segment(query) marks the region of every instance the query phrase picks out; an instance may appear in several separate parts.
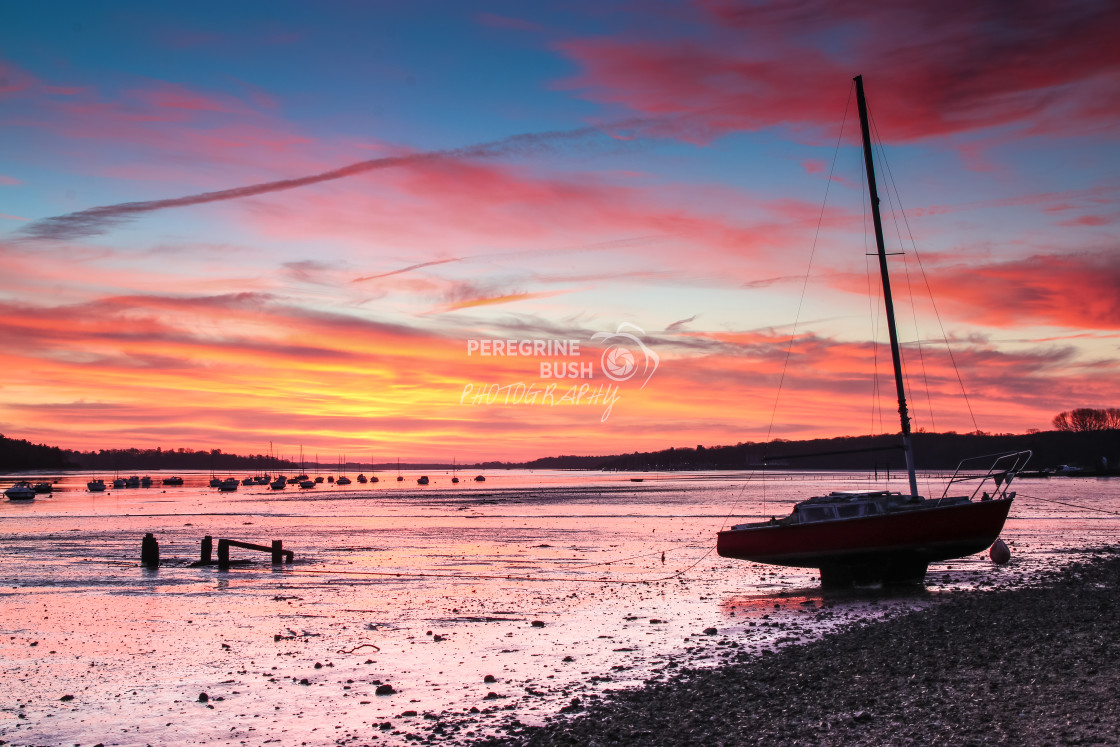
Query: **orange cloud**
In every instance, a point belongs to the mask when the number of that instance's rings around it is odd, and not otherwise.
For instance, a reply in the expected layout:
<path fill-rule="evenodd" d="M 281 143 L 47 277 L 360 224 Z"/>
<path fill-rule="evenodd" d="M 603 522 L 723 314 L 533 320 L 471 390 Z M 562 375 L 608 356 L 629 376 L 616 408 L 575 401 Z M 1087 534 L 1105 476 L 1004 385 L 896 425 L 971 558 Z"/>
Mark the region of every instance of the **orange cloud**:
<path fill-rule="evenodd" d="M 3 417 L 5 432 L 70 447 L 131 446 L 182 446 L 259 452 L 267 441 L 332 454 L 376 453 L 378 459 L 526 459 L 554 453 L 613 453 L 683 444 L 760 440 L 768 434 L 791 438 L 894 429 L 892 402 L 880 403 L 879 422 L 869 404 L 878 374 L 885 399 L 890 400 L 886 352 L 865 343 L 844 342 L 806 333 L 797 335 L 745 332 L 652 335 L 645 342 L 659 353 L 661 364 L 645 388 L 620 383 L 606 420 L 607 403 L 594 389 L 608 384 L 597 365 L 603 350 L 591 343 L 588 328 L 509 329 L 507 339 L 582 339 L 579 361 L 594 365 L 594 379 L 541 379 L 538 356 L 484 357 L 468 352 L 469 330 L 453 334 L 292 306 L 265 294 L 246 293 L 217 296 L 121 295 L 70 306 L 0 304 L 0 326 L 10 350 Z M 956 354 L 982 428 L 1005 431 L 1044 426 L 1053 413 L 1091 393 L 1104 401 L 1114 385 L 1115 365 L 1086 367 L 1065 350 L 1008 354 L 971 342 Z M 957 377 L 945 354 L 926 348 L 922 375 L 931 393 L 912 398 L 917 426 L 973 430 L 962 410 L 931 422 L 924 414 L 928 402 L 938 411 L 958 399 Z M 518 385 L 535 386 L 536 402 L 505 395 Z M 503 390 L 491 401 L 473 396 L 493 385 Z M 912 376 L 919 376 L 915 348 L 906 348 Z M 772 409 L 783 368 L 785 377 L 776 413 Z"/>

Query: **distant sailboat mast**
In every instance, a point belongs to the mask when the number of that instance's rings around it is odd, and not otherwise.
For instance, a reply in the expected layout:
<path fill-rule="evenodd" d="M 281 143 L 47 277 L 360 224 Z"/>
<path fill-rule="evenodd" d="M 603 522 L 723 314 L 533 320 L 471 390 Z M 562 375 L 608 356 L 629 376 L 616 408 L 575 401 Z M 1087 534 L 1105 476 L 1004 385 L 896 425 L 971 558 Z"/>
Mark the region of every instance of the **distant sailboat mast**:
<path fill-rule="evenodd" d="M 918 496 L 910 421 L 906 401 L 899 345 L 893 305 L 875 175 L 867 109 L 862 80 L 862 76 L 856 76 L 854 80 L 856 84 L 857 102 L 861 128 L 864 158 L 877 247 L 894 372 L 904 451 L 911 495 Z"/>

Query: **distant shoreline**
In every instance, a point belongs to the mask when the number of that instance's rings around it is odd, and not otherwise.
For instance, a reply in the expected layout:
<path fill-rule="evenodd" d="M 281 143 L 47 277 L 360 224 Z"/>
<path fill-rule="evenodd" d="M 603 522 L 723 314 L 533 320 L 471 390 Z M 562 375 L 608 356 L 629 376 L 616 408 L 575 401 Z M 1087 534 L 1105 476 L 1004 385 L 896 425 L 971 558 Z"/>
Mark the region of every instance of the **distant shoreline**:
<path fill-rule="evenodd" d="M 520 462 L 486 461 L 447 464 L 438 462 L 400 463 L 400 469 L 461 470 L 541 469 L 668 472 L 722 470 L 797 470 L 892 471 L 905 469 L 897 433 L 762 443 L 749 442 L 722 446 L 671 447 L 660 451 L 597 456 L 561 455 Z M 1028 469 L 1035 472 L 1065 465 L 1093 475 L 1120 475 L 1120 429 L 1093 431 L 1049 431 L 1025 434 L 941 433 L 913 433 L 918 470 L 952 470 L 964 459 L 986 454 L 1025 450 L 1034 452 Z M 0 436 L 0 473 L 15 473 L 36 470 L 67 470 L 132 471 L 137 470 L 290 471 L 301 467 L 296 462 L 267 455 L 242 455 L 185 449 L 121 449 L 80 452 Z M 396 461 L 371 464 L 347 459 L 340 471 L 396 470 Z M 323 472 L 336 472 L 340 464 L 304 461 L 303 468 Z"/>

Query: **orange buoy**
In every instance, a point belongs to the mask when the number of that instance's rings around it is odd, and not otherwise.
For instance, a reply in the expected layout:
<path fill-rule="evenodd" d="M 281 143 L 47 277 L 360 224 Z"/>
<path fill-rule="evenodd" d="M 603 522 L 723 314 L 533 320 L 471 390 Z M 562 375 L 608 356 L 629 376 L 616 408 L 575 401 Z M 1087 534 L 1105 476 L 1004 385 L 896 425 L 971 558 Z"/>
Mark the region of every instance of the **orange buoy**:
<path fill-rule="evenodd" d="M 1002 539 L 998 539 L 991 547 L 989 551 L 989 556 L 992 562 L 998 565 L 1004 565 L 1009 562 L 1011 555 L 1009 548 Z"/>

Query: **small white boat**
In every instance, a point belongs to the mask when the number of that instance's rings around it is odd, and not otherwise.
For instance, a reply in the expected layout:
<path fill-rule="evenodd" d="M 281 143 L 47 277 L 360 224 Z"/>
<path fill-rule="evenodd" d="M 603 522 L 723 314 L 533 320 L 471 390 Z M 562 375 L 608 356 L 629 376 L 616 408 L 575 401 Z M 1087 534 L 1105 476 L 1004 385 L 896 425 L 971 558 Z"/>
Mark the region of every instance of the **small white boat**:
<path fill-rule="evenodd" d="M 139 488 L 141 483 L 140 476 L 134 475 L 128 478 L 126 482 L 126 487 L 131 488 Z"/>
<path fill-rule="evenodd" d="M 140 479 L 140 486 L 144 488 L 148 488 L 152 486 L 152 482 L 153 482 L 151 477 L 146 475 Z"/>
<path fill-rule="evenodd" d="M 127 485 L 127 481 L 123 478 L 115 478 L 112 484 L 113 488 L 118 489 L 124 489 Z"/>
<path fill-rule="evenodd" d="M 417 479 L 417 483 L 420 485 L 425 485 L 429 484 L 429 478 L 426 476 L 422 476 Z"/>
<path fill-rule="evenodd" d="M 184 479 L 178 476 L 174 476 L 172 477 L 165 478 L 162 480 L 162 484 L 168 486 L 182 486 L 184 483 Z"/>
<path fill-rule="evenodd" d="M 270 483 L 270 489 L 275 490 L 282 490 L 286 488 L 287 482 L 286 478 L 283 476 L 278 476 L 275 480 Z"/>
<path fill-rule="evenodd" d="M 222 481 L 218 488 L 222 492 L 233 492 L 237 490 L 240 483 L 236 478 L 230 477 Z"/>
<path fill-rule="evenodd" d="M 49 494 L 53 492 L 53 487 L 51 483 L 45 482 L 39 482 L 41 483 L 36 483 L 33 487 L 34 492 L 37 494 Z"/>
<path fill-rule="evenodd" d="M 106 490 L 106 485 L 103 479 L 94 479 L 87 482 L 87 490 L 90 492 L 102 492 Z"/>
<path fill-rule="evenodd" d="M 316 487 L 317 482 L 306 478 L 306 480 L 299 481 L 299 485 L 301 489 L 312 489 Z"/>
<path fill-rule="evenodd" d="M 21 481 L 16 483 L 5 491 L 5 494 L 8 499 L 14 501 L 26 501 L 35 499 L 35 490 L 25 481 Z"/>

